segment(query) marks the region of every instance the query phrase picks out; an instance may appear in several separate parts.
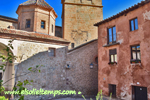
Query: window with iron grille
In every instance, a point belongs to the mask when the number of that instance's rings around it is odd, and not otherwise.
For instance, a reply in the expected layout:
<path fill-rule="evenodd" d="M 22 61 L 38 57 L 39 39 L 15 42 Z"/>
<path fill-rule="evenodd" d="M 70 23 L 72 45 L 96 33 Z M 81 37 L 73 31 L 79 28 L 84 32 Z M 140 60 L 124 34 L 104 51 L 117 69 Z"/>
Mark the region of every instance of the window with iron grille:
<path fill-rule="evenodd" d="M 31 20 L 30 19 L 26 19 L 26 28 L 30 28 Z"/>
<path fill-rule="evenodd" d="M 130 21 L 130 31 L 133 31 L 138 29 L 138 19 L 136 18 L 131 20 Z"/>
<path fill-rule="evenodd" d="M 42 20 L 41 23 L 41 28 L 44 29 L 45 29 L 45 21 Z"/>
<path fill-rule="evenodd" d="M 114 26 L 115 27 L 108 28 L 108 44 L 116 43 L 116 27 Z"/>

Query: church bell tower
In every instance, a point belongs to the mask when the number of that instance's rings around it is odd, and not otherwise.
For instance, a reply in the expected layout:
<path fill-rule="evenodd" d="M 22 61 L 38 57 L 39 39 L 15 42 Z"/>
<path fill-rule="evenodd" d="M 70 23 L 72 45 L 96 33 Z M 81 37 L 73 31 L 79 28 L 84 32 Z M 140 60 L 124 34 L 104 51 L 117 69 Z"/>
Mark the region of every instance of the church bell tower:
<path fill-rule="evenodd" d="M 103 13 L 102 8 L 103 8 L 102 4 L 102 0 L 61 0 L 62 6 L 63 4 L 62 18 L 63 38 L 69 40 L 71 42 L 69 46 L 69 49 L 71 49 L 82 44 L 98 38 L 98 31 L 97 27 L 94 27 L 93 25 L 98 22 L 102 20 L 103 20 Z"/>

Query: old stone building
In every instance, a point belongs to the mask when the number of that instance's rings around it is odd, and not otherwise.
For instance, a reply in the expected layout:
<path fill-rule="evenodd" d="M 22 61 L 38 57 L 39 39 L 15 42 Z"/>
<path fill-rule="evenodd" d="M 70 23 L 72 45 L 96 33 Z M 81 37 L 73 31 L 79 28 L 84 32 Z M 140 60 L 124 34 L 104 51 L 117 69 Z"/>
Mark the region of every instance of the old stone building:
<path fill-rule="evenodd" d="M 99 30 L 98 37 L 98 55 L 99 61 L 98 59 L 99 64 L 98 75 L 98 91 L 103 90 L 103 94 L 109 96 L 112 92 L 112 96 L 115 97 L 125 100 L 150 100 L 150 65 L 149 61 L 150 57 L 150 27 L 149 29 L 150 23 L 150 0 L 146 0 L 139 3 L 109 18 L 95 24 L 95 26 L 98 26 L 98 32 Z"/>
<path fill-rule="evenodd" d="M 70 49 L 78 46 L 89 41 L 93 40 L 98 38 L 97 33 L 98 33 L 97 28 L 93 26 L 93 24 L 99 21 L 103 20 L 102 4 L 102 0 L 61 0 L 62 6 L 63 4 L 62 13 L 62 28 L 63 38 L 69 40 L 71 42 L 69 46 Z"/>
<path fill-rule="evenodd" d="M 33 72 L 27 75 L 20 77 L 19 77 L 15 80 L 20 81 L 22 81 L 26 79 L 30 80 L 34 79 L 32 80 L 34 81 L 32 85 L 28 85 L 27 88 L 32 91 L 35 87 L 38 91 L 41 87 L 41 89 L 48 90 L 75 90 L 77 94 L 75 95 L 56 95 L 56 97 L 52 95 L 39 95 L 25 96 L 26 100 L 45 100 L 54 98 L 66 97 L 70 96 L 71 97 L 78 97 L 82 98 L 82 95 L 86 97 L 91 97 L 96 96 L 98 89 L 98 67 L 97 63 L 95 59 L 97 56 L 97 40 L 93 40 L 77 48 L 68 51 L 68 47 L 57 48 L 55 52 L 55 56 L 51 57 L 48 53 L 47 51 L 40 52 L 26 60 L 17 65 L 17 76 L 27 73 L 28 68 L 32 67 L 34 68 L 38 65 L 44 65 L 45 67 L 40 67 L 41 72 L 39 74 L 38 72 L 34 73 Z M 93 64 L 93 68 L 89 68 L 91 63 Z M 79 94 L 78 95 L 79 90 L 82 94 Z"/>
<path fill-rule="evenodd" d="M 37 53 L 45 51 L 54 53 L 55 51 L 55 49 L 64 47 L 68 46 L 69 43 L 70 42 L 62 38 L 55 37 L 55 19 L 57 16 L 57 15 L 52 7 L 43 0 L 29 0 L 19 5 L 18 10 L 17 8 L 18 19 L 16 19 L 4 16 L 0 16 L 0 43 L 1 49 L 0 53 L 6 56 L 7 56 L 7 53 L 4 51 L 2 50 L 6 48 L 9 40 L 14 39 L 16 40 L 12 44 L 14 48 L 12 51 L 13 55 L 17 57 L 17 59 L 12 63 L 14 64 L 7 64 L 7 68 L 5 73 L 3 73 L 2 69 L 0 72 L 0 76 L 4 81 L 3 83 L 10 79 L 14 76 L 16 72 L 14 66 L 15 66 L 23 61 L 28 59 Z M 14 85 L 14 79 L 5 84 L 4 86 L 6 89 L 7 90 L 12 90 L 12 89 Z"/>
<path fill-rule="evenodd" d="M 12 44 L 14 48 L 12 51 L 13 55 L 17 57 L 17 59 L 12 63 L 14 64 L 8 65 L 8 66 L 5 74 L 0 71 L 1 76 L 2 75 L 4 74 L 3 81 L 4 79 L 4 83 L 11 78 L 15 76 L 13 74 L 17 73 L 16 72 L 14 66 L 22 62 L 23 61 L 28 59 L 34 55 L 40 52 L 46 51 L 48 52 L 49 50 L 53 52 L 55 49 L 65 47 L 67 46 L 69 42 L 61 38 L 56 37 L 48 35 L 41 34 L 33 32 L 29 32 L 20 30 L 10 29 L 4 28 L 0 28 L 0 43 L 1 49 L 0 53 L 7 56 L 6 50 L 4 53 L 3 49 L 6 49 L 7 45 L 9 40 L 14 39 L 16 40 Z M 12 90 L 12 88 L 14 85 L 14 80 L 12 80 L 6 84 L 5 85 L 6 90 Z"/>
<path fill-rule="evenodd" d="M 52 7 L 43 0 L 29 0 L 21 4 L 20 4 L 16 12 L 18 15 L 18 19 L 16 19 L 4 16 L 0 16 L 0 50 L 2 50 L 7 47 L 8 41 L 12 39 L 15 39 L 12 45 L 13 45 L 14 49 L 10 51 L 12 51 L 13 55 L 18 58 L 12 64 L 7 66 L 8 68 L 5 75 L 0 70 L 0 75 L 5 77 L 2 78 L 5 82 L 11 78 L 16 77 L 16 78 L 10 81 L 5 84 L 6 91 L 8 90 L 12 90 L 13 86 L 19 81 L 23 81 L 27 79 L 29 80 L 33 79 L 33 84 L 27 86 L 27 89 L 31 90 L 34 88 L 39 89 L 41 88 L 47 90 L 74 90 L 77 92 L 81 91 L 84 96 L 92 96 L 97 94 L 98 88 L 98 80 L 97 76 L 98 76 L 97 48 L 97 44 L 96 33 L 88 33 L 88 40 L 83 42 L 79 43 L 75 49 L 68 50 L 69 41 L 63 38 L 58 38 L 62 36 L 62 28 L 58 26 L 55 26 L 55 20 L 57 17 L 57 15 Z M 96 6 L 94 0 L 93 5 L 89 4 L 83 5 L 90 9 L 97 9 L 96 11 L 101 13 L 96 20 L 93 21 L 91 20 L 88 25 L 93 25 L 94 22 L 101 20 L 102 16 L 102 6 Z M 49 98 L 53 98 L 53 96 L 47 95 L 45 96 L 37 95 L 35 96 L 26 96 L 25 100 L 38 100 L 42 98 L 44 100 Z M 32 67 L 36 67 L 38 65 L 44 65 L 45 67 L 40 67 L 41 73 L 31 73 L 25 76 L 24 74 L 28 72 L 28 68 Z M 0 51 L 1 54 L 3 54 L 7 56 L 7 52 Z M 98 32 L 92 28 L 90 32 Z M 78 41 L 77 39 L 76 42 L 82 40 L 82 34 L 81 33 L 81 37 Z M 78 96 L 83 97 L 77 94 L 73 96 Z M 80 33 L 76 38 L 80 37 Z M 23 75 L 21 78 L 17 76 Z M 98 3 L 101 4 L 101 2 Z M 92 16 L 95 14 L 91 15 Z"/>

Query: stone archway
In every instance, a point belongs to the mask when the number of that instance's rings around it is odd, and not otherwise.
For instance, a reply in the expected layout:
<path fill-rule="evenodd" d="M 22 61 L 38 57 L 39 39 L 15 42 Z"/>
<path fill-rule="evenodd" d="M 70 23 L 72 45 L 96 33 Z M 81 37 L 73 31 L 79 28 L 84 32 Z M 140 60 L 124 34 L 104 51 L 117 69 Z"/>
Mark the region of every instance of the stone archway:
<path fill-rule="evenodd" d="M 2 70 L 0 70 L 0 73 L 2 77 L 1 77 L 3 81 L 3 85 L 4 83 L 3 87 L 4 86 L 6 91 L 11 91 L 14 85 L 14 79 L 13 79 L 9 81 L 7 81 L 15 76 L 15 74 L 14 76 L 15 72 L 13 63 L 11 63 L 7 62 L 3 63 L 1 59 L 0 61 L 0 65 L 3 64 L 6 64 L 5 70 L 4 74 Z M 6 50 L 3 49 L 6 49 L 7 46 L 4 44 L 0 42 L 0 54 L 1 54 L 7 57 L 7 53 Z"/>

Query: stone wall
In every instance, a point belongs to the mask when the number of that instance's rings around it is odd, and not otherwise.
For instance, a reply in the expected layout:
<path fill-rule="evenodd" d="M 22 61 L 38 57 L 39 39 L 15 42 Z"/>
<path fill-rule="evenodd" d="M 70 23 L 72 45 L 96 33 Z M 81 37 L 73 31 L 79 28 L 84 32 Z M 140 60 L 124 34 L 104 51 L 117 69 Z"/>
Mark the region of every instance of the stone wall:
<path fill-rule="evenodd" d="M 10 65 L 9 63 L 6 72 L 3 79 L 4 79 L 4 83 L 5 82 L 9 79 L 13 77 L 14 77 L 15 73 L 16 73 L 15 70 L 14 65 L 16 65 L 27 60 L 28 59 L 29 59 L 33 56 L 41 52 L 47 52 L 49 48 L 55 48 L 55 49 L 64 47 L 65 46 L 57 45 L 56 45 L 40 43 L 33 42 L 14 40 L 12 44 L 14 48 L 12 51 L 13 55 L 17 57 L 15 61 Z M 0 53 L 2 53 L 2 50 L 7 48 L 4 48 L 7 46 L 9 39 L 4 39 L 0 38 Z M 14 85 L 14 79 L 12 80 L 6 84 L 5 85 L 6 90 L 12 90 L 12 88 Z M 8 53 L 4 52 L 5 55 L 8 55 L 6 54 Z M 30 66 L 32 66 L 31 64 Z M 1 70 L 0 72 L 2 72 Z"/>
<path fill-rule="evenodd" d="M 29 80 L 33 80 L 33 84 L 26 87 L 30 90 L 34 90 L 32 89 L 35 88 L 38 90 L 41 88 L 45 90 L 64 90 L 66 89 L 65 74 L 66 71 L 65 71 L 64 67 L 66 63 L 65 61 L 66 59 L 66 51 L 67 51 L 65 47 L 63 48 L 56 49 L 56 55 L 55 57 L 51 57 L 49 56 L 47 51 L 41 52 L 24 61 L 17 65 L 17 72 L 16 76 L 21 75 L 27 72 L 28 72 L 28 68 L 33 67 L 33 68 L 37 66 L 35 65 L 43 65 L 46 67 L 42 67 L 40 68 L 41 72 L 39 73 L 40 72 L 31 73 L 22 77 L 18 77 L 17 80 L 18 81 L 23 81 L 27 79 Z M 36 100 L 36 99 L 38 100 L 42 97 L 37 95 L 38 96 L 26 96 L 25 100 L 30 100 L 32 99 Z M 52 96 L 46 95 L 48 96 L 42 96 L 43 100 L 50 98 Z"/>
<path fill-rule="evenodd" d="M 9 28 L 9 26 L 12 26 L 16 29 L 18 29 L 18 24 L 16 22 L 12 22 L 1 20 L 0 21 L 0 27 L 3 28 Z"/>
<path fill-rule="evenodd" d="M 95 58 L 96 58 L 98 53 L 97 52 L 97 41 L 92 42 L 84 46 L 69 52 L 68 51 L 67 58 L 67 62 L 66 62 L 70 67 L 71 68 L 66 70 L 67 81 L 69 88 L 75 89 L 77 91 L 81 91 L 84 96 L 96 95 L 98 91 L 98 66 L 96 62 L 95 63 Z M 90 64 L 92 63 L 94 64 L 94 68 L 92 69 L 90 69 Z"/>
<path fill-rule="evenodd" d="M 62 37 L 62 27 L 58 26 L 55 26 L 55 36 L 63 38 Z"/>
<path fill-rule="evenodd" d="M 63 31 L 63 38 L 69 40 L 70 42 L 75 44 L 75 48 L 76 47 L 82 44 L 92 40 L 98 38 L 97 33 L 98 35 L 97 27 L 92 26 L 97 22 L 102 20 L 103 19 L 102 6 L 101 0 L 94 0 L 90 1 L 86 0 L 67 0 L 62 3 L 63 5 L 62 21 Z M 70 50 L 71 46 L 71 44 L 69 47 Z"/>
<path fill-rule="evenodd" d="M 99 91 L 102 90 L 104 95 L 109 95 L 109 89 L 108 85 L 111 84 L 115 84 L 116 86 L 116 93 L 117 97 L 126 100 L 132 100 L 132 86 L 148 87 L 147 88 L 148 96 L 148 100 L 150 100 L 150 83 L 149 79 L 150 75 L 149 70 L 150 72 L 150 65 L 149 61 L 150 57 L 150 33 L 149 35 L 150 30 L 149 25 L 150 27 L 150 20 L 148 16 L 150 13 L 150 3 L 148 3 L 143 6 L 138 8 L 123 15 L 118 18 L 112 20 L 103 24 L 99 25 L 99 32 L 98 47 L 99 67 L 98 82 L 99 86 L 98 87 Z M 106 47 L 102 47 L 107 44 L 107 28 L 113 27 L 111 26 L 116 26 L 117 40 L 120 44 Z M 141 61 L 141 63 L 137 64 L 132 64 L 130 63 L 131 57 L 131 46 L 135 46 L 133 45 L 140 45 Z M 109 65 L 109 50 L 113 49 L 117 48 L 117 65 Z M 130 20 L 137 17 L 138 21 L 138 29 L 133 31 L 130 31 Z"/>
<path fill-rule="evenodd" d="M 26 87 L 30 90 L 33 90 L 33 88 L 39 89 L 41 88 L 45 90 L 74 90 L 77 92 L 81 91 L 84 96 L 87 96 L 96 95 L 98 90 L 98 70 L 97 65 L 95 62 L 95 58 L 97 55 L 97 42 L 96 40 L 89 43 L 87 44 L 68 52 L 68 48 L 66 47 L 62 47 L 56 48 L 56 55 L 55 57 L 51 57 L 49 56 L 47 51 L 43 51 L 36 54 L 16 65 L 17 71 L 16 69 L 17 76 L 25 73 L 28 72 L 28 68 L 32 67 L 36 67 L 36 65 L 44 65 L 45 67 L 40 67 L 41 72 L 31 73 L 22 77 L 18 77 L 15 82 L 26 80 L 26 79 L 31 80 L 33 79 L 33 84 Z M 38 95 L 40 96 L 27 96 L 26 95 L 25 100 L 30 100 L 34 98 L 34 100 L 42 98 L 42 100 L 44 100 L 49 98 L 53 98 L 54 97 L 50 95 L 44 96 Z M 31 52 L 38 48 L 34 48 L 34 46 L 27 44 L 28 45 L 23 45 L 21 46 L 22 50 L 21 51 Z M 95 68 L 91 69 L 90 68 L 90 64 L 93 63 Z M 71 68 L 66 68 L 67 65 L 71 66 L 69 67 Z M 79 95 L 73 95 L 82 97 L 81 94 Z M 57 97 L 61 97 L 60 94 L 59 96 L 55 96 Z"/>

